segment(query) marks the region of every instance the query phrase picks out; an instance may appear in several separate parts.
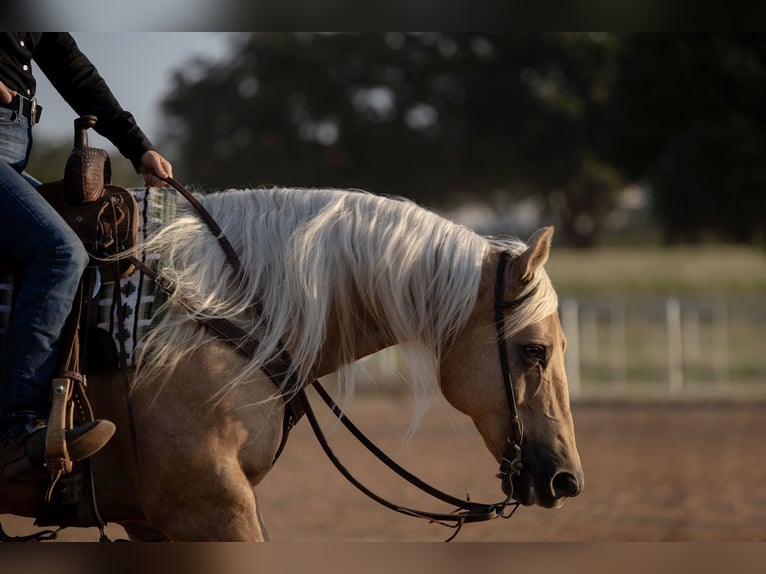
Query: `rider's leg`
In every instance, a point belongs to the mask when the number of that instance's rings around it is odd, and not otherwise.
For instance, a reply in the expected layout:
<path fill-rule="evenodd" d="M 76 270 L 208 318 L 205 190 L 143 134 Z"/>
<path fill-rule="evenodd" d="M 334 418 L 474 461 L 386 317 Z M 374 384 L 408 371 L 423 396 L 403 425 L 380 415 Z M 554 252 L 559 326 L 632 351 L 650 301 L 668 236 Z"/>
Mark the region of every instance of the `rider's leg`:
<path fill-rule="evenodd" d="M 21 419 L 48 418 L 50 382 L 58 365 L 61 332 L 71 310 L 80 278 L 88 262 L 88 256 L 76 235 L 40 194 L 18 173 L 6 163 L 0 161 L 0 245 L 3 253 L 19 262 L 25 270 L 6 335 L 2 367 L 2 383 L 0 387 L 0 429 L 4 431 Z"/>
<path fill-rule="evenodd" d="M 23 446 L 30 434 L 41 430 L 40 421 L 47 419 L 50 407 L 49 399 L 50 385 L 58 365 L 62 329 L 71 309 L 80 278 L 88 262 L 88 255 L 78 238 L 58 214 L 19 171 L 27 161 L 14 157 L 13 142 L 0 143 L 0 252 L 20 263 L 25 270 L 6 334 L 0 378 L 0 442 Z M 82 430 L 84 432 L 104 433 L 96 427 Z"/>

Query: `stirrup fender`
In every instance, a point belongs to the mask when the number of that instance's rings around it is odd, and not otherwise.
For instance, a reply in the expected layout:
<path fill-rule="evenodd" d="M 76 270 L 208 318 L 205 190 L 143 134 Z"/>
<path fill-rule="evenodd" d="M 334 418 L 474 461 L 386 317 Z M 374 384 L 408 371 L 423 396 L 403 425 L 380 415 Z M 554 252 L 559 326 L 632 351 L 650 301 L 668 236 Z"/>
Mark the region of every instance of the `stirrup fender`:
<path fill-rule="evenodd" d="M 51 390 L 52 404 L 46 433 L 45 450 L 45 461 L 52 478 L 45 497 L 46 502 L 50 502 L 55 484 L 62 475 L 67 474 L 72 471 L 72 463 L 66 443 L 67 405 L 72 395 L 72 379 L 65 377 L 53 378 Z"/>

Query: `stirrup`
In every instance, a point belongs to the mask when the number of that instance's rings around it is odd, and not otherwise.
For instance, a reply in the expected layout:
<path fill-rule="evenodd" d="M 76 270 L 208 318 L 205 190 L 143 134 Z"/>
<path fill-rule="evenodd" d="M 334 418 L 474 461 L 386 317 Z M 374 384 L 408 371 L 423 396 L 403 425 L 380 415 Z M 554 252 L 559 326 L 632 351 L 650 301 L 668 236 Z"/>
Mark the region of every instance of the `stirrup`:
<path fill-rule="evenodd" d="M 67 405 L 72 395 L 72 382 L 70 378 L 63 377 L 52 379 L 52 403 L 46 435 L 45 448 L 45 460 L 47 468 L 53 477 L 51 481 L 51 489 L 60 476 L 72 471 L 72 461 L 69 454 L 66 442 Z M 49 497 L 45 496 L 48 502 Z"/>
<path fill-rule="evenodd" d="M 45 438 L 44 459 L 51 478 L 45 497 L 46 503 L 51 501 L 56 483 L 62 476 L 71 472 L 73 463 L 91 456 L 97 452 L 110 440 L 116 429 L 115 425 L 110 420 L 92 420 L 72 429 L 67 429 L 74 421 L 72 398 L 74 382 L 85 383 L 80 379 L 81 375 L 74 373 L 67 373 L 62 377 L 54 379 L 52 383 L 52 405 Z"/>

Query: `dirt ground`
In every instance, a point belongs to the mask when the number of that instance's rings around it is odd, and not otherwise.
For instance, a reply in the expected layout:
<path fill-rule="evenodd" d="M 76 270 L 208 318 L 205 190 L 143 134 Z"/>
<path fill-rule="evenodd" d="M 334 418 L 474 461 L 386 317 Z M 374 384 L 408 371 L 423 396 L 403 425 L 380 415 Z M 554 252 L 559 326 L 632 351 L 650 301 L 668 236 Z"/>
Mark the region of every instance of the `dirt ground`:
<path fill-rule="evenodd" d="M 573 406 L 578 444 L 586 476 L 585 492 L 556 510 L 523 507 L 510 519 L 466 525 L 456 539 L 460 541 L 586 541 L 590 542 L 647 541 L 766 541 L 766 403 L 577 403 Z M 293 432 L 284 455 L 257 491 L 269 532 L 273 541 L 440 541 L 452 534 L 448 529 L 383 509 L 350 486 L 325 457 L 305 420 Z M 495 464 L 469 421 L 441 402 L 433 403 L 416 435 L 402 443 L 412 413 L 409 403 L 393 397 L 356 397 L 349 416 L 398 462 L 441 489 L 460 497 L 469 492 L 472 500 L 491 502 L 501 499 Z M 406 485 L 358 447 L 341 426 L 331 432 L 331 441 L 351 471 L 378 493 L 406 505 L 438 511 L 449 510 Z M 5 531 L 16 534 L 31 530 L 30 521 L 1 516 Z M 97 540 L 96 529 L 63 531 L 60 540 Z M 121 528 L 110 525 L 109 535 L 121 536 Z M 320 408 L 321 417 L 329 428 L 334 424 Z"/>

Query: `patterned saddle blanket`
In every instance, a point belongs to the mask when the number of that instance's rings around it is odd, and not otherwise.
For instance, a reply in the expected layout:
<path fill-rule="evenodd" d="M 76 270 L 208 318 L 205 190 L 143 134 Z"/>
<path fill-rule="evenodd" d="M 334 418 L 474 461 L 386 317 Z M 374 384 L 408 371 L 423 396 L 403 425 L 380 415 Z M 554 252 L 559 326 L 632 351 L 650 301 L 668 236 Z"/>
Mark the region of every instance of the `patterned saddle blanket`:
<path fill-rule="evenodd" d="M 153 326 L 153 320 L 159 308 L 165 300 L 165 294 L 154 282 L 146 278 L 139 272 L 135 270 L 120 280 L 125 321 L 125 332 L 119 333 L 117 311 L 113 302 L 114 281 L 103 282 L 97 296 L 98 301 L 96 322 L 97 326 L 110 334 L 118 348 L 120 339 L 124 340 L 126 364 L 132 365 L 141 340 Z M 166 224 L 176 218 L 178 193 L 173 188 L 150 188 L 148 189 L 131 189 L 139 206 L 138 245 L 155 234 Z M 0 273 L 0 349 L 3 345 L 12 308 L 14 284 L 12 276 L 7 273 Z M 151 267 L 156 267 L 159 255 L 141 252 L 141 259 Z"/>

